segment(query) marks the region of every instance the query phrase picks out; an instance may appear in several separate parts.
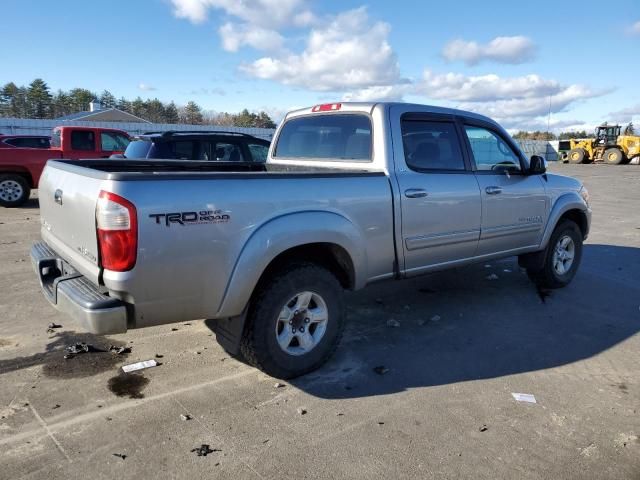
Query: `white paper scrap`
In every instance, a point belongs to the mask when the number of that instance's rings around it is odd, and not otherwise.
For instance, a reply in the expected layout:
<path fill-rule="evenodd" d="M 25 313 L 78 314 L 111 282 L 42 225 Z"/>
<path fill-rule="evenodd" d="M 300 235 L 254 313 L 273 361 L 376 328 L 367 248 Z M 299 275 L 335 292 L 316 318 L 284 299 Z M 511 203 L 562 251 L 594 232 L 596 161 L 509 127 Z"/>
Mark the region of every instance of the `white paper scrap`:
<path fill-rule="evenodd" d="M 139 370 L 143 369 L 157 366 L 157 362 L 154 360 L 146 360 L 148 361 L 143 361 L 127 365 L 122 366 L 122 370 L 126 373 L 133 371 Z"/>
<path fill-rule="evenodd" d="M 532 394 L 520 393 L 512 393 L 512 395 L 516 401 L 522 402 L 533 403 L 537 403 L 534 395 Z"/>

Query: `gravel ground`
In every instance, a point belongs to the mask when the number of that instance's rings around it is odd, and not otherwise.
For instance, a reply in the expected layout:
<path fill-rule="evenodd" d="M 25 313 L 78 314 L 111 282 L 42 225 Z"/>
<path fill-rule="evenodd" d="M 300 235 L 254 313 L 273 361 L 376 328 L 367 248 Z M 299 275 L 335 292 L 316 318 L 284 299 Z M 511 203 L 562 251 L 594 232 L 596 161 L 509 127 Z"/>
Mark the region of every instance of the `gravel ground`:
<path fill-rule="evenodd" d="M 514 478 L 639 479 L 640 471 L 640 166 L 552 165 L 551 170 L 580 177 L 591 191 L 594 212 L 593 226 L 578 276 L 568 288 L 541 296 L 529 282 L 513 258 L 403 282 L 379 284 L 348 296 L 348 329 L 337 355 L 322 370 L 292 382 L 279 382 L 226 355 L 203 320 L 162 326 L 102 338 L 77 331 L 71 320 L 56 312 L 42 296 L 28 257 L 29 245 L 38 239 L 39 211 L 35 197 L 24 209 L 0 209 L 0 478 L 6 478 L 284 478 Z M 111 345 L 131 347 L 131 353 L 119 355 L 97 350 L 65 361 L 63 347 L 81 341 L 105 351 Z M 154 358 L 161 364 L 137 374 L 119 374 L 121 365 Z M 536 404 L 515 402 L 513 392 L 535 394 Z M 205 444 L 213 451 L 202 457 L 195 450 Z M 47 333 L 50 321 L 63 326 Z M 391 318 L 400 323 L 396 328 L 386 325 Z"/>

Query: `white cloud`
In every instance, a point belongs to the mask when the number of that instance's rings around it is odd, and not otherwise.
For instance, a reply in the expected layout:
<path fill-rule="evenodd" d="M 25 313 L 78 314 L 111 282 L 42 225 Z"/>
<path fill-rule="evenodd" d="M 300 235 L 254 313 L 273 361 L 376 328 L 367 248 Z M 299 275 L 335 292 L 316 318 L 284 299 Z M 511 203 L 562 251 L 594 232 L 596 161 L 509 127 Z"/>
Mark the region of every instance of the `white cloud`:
<path fill-rule="evenodd" d="M 241 67 L 244 72 L 257 78 L 272 80 L 288 85 L 301 87 L 316 91 L 331 91 L 366 88 L 376 86 L 394 85 L 401 81 L 397 58 L 387 40 L 389 32 L 389 25 L 383 22 L 371 23 L 365 7 L 339 13 L 326 25 L 312 29 L 307 39 L 306 48 L 300 54 L 289 53 L 278 56 L 264 57 Z"/>
<path fill-rule="evenodd" d="M 146 91 L 152 91 L 156 90 L 156 87 L 150 85 L 142 82 L 138 84 L 138 88 L 141 90 Z"/>
<path fill-rule="evenodd" d="M 428 98 L 446 101 L 454 107 L 483 114 L 493 118 L 511 128 L 532 123 L 542 123 L 541 117 L 546 117 L 550 111 L 554 113 L 566 111 L 569 106 L 577 102 L 600 96 L 609 93 L 608 89 L 595 91 L 583 85 L 576 84 L 564 85 L 554 80 L 545 79 L 537 75 L 530 75 L 515 77 L 501 77 L 494 74 L 479 76 L 468 76 L 453 73 L 439 74 L 426 70 L 422 80 L 416 84 L 415 92 Z"/>
<path fill-rule="evenodd" d="M 253 27 L 247 24 L 243 24 L 239 25 L 231 22 L 227 22 L 218 29 L 224 50 L 231 52 L 236 52 L 243 46 L 249 46 L 258 50 L 277 50 L 281 49 L 285 39 L 276 31 L 259 27 Z"/>
<path fill-rule="evenodd" d="M 412 84 L 405 83 L 405 84 L 394 85 L 374 86 L 346 93 L 342 97 L 342 101 L 365 102 L 370 102 L 374 101 L 378 102 L 387 101 L 402 101 L 405 94 L 410 93 L 413 88 Z"/>
<path fill-rule="evenodd" d="M 640 21 L 637 21 L 629 27 L 629 33 L 633 35 L 640 35 Z"/>
<path fill-rule="evenodd" d="M 467 76 L 455 73 L 435 74 L 426 69 L 419 88 L 424 94 L 432 98 L 462 101 L 490 101 L 507 98 L 531 98 L 551 95 L 559 92 L 564 88 L 557 81 L 544 79 L 536 74 L 516 77 L 504 78 L 494 74 L 479 76 Z"/>
<path fill-rule="evenodd" d="M 174 15 L 179 18 L 185 18 L 194 23 L 201 23 L 207 20 L 209 9 L 223 10 L 227 15 L 235 17 L 250 25 L 270 29 L 285 25 L 304 26 L 311 24 L 315 18 L 312 12 L 307 8 L 305 0 L 171 0 L 174 7 Z"/>
<path fill-rule="evenodd" d="M 609 119 L 615 122 L 623 123 L 627 123 L 632 122 L 634 117 L 640 117 L 640 103 L 633 106 L 625 108 L 621 110 L 615 111 L 608 114 Z"/>
<path fill-rule="evenodd" d="M 529 38 L 522 36 L 513 36 L 509 37 L 497 37 L 486 44 L 479 44 L 474 41 L 466 41 L 461 39 L 453 40 L 445 46 L 442 52 L 442 56 L 449 61 L 462 61 L 468 65 L 475 65 L 484 61 L 492 61 L 500 63 L 513 64 L 518 64 L 523 63 L 534 58 L 536 49 L 535 45 Z"/>

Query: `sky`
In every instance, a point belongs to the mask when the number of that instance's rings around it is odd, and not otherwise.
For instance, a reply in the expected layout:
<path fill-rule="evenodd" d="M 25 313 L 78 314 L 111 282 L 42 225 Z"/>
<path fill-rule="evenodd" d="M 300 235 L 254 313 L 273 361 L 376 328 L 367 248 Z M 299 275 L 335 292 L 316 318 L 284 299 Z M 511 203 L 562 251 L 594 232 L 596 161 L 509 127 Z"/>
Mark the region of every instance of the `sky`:
<path fill-rule="evenodd" d="M 26 84 L 41 76 L 53 90 L 80 87 L 96 91 L 109 90 L 116 96 L 152 98 L 184 104 L 192 99 L 207 110 L 236 112 L 244 108 L 254 111 L 265 110 L 278 121 L 287 110 L 333 101 L 399 101 L 455 107 L 491 116 L 510 130 L 550 130 L 590 129 L 603 121 L 640 124 L 640 12 L 638 0 L 594 1 L 460 1 L 456 2 L 365 0 L 93 0 L 3 0 L 3 21 L 0 27 L 0 83 Z"/>

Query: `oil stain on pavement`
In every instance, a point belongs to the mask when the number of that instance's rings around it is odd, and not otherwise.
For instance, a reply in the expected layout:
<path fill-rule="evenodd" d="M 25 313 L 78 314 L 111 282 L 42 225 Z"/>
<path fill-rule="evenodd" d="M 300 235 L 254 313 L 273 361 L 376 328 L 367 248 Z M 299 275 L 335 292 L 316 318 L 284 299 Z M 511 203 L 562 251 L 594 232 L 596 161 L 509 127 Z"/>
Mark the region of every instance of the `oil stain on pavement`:
<path fill-rule="evenodd" d="M 109 390 L 119 397 L 128 397 L 134 399 L 144 398 L 142 391 L 147 385 L 149 383 L 149 379 L 140 374 L 132 373 L 127 373 L 121 372 L 121 373 L 109 379 L 108 384 Z"/>

